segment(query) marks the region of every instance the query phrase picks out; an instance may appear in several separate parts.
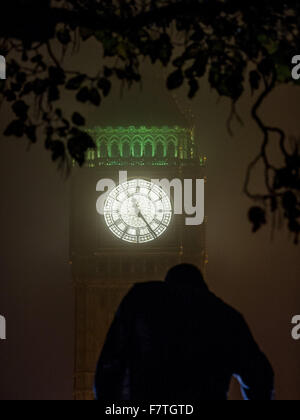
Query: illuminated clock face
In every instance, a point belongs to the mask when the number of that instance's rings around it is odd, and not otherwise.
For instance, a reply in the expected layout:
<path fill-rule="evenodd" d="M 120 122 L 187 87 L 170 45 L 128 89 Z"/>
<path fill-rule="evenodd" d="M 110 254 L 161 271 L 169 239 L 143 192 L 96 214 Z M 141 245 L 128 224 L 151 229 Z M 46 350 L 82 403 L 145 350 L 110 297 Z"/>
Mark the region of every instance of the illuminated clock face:
<path fill-rule="evenodd" d="M 115 236 L 124 241 L 137 244 L 141 244 L 156 240 L 166 231 L 170 224 L 172 216 L 172 206 L 168 195 L 157 185 L 144 180 L 133 180 L 117 186 L 109 195 L 105 203 L 104 214 L 105 220 L 108 227 Z"/>

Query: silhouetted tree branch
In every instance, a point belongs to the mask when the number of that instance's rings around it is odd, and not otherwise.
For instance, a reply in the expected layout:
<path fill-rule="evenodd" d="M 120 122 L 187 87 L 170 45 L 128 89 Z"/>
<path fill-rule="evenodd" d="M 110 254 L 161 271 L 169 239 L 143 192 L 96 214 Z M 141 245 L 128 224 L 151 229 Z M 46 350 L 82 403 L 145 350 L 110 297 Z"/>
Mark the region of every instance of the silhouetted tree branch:
<path fill-rule="evenodd" d="M 300 51 L 300 4 L 298 0 L 289 0 L 282 2 L 255 0 L 250 3 L 233 0 L 24 0 L 10 0 L 1 11 L 0 22 L 0 53 L 8 57 L 7 81 L 0 83 L 0 94 L 12 107 L 15 117 L 4 132 L 6 136 L 26 137 L 33 144 L 44 134 L 45 146 L 60 166 L 70 170 L 72 158 L 80 165 L 84 164 L 86 151 L 95 145 L 84 129 L 86 119 L 75 110 L 69 119 L 58 103 L 65 91 L 73 92 L 78 102 L 98 106 L 111 91 L 112 83 L 117 79 L 130 86 L 141 81 L 140 64 L 146 57 L 153 63 L 159 62 L 168 69 L 167 88 L 171 90 L 188 86 L 188 97 L 192 99 L 198 94 L 200 80 L 207 75 L 210 85 L 220 96 L 229 98 L 232 103 L 231 111 L 228 121 L 228 130 L 232 135 L 231 124 L 234 117 L 241 121 L 237 113 L 237 102 L 248 87 L 258 97 L 253 106 L 252 116 L 262 133 L 262 144 L 258 154 L 248 167 L 244 188 L 246 195 L 257 203 L 248 213 L 255 232 L 268 221 L 269 214 L 283 214 L 288 223 L 288 227 L 298 241 L 300 231 L 300 208 L 299 204 L 300 178 L 299 145 L 296 141 L 292 148 L 287 146 L 286 133 L 278 127 L 268 127 L 258 113 L 265 100 L 279 84 L 292 82 L 291 73 L 291 58 Z M 103 54 L 103 66 L 94 70 L 93 75 L 67 68 L 64 61 L 66 52 L 85 48 L 85 41 L 92 38 L 97 41 Z M 251 176 L 261 162 L 264 167 L 264 193 L 250 192 Z M 269 157 L 268 150 L 275 138 L 278 138 L 284 165 L 278 168 Z"/>

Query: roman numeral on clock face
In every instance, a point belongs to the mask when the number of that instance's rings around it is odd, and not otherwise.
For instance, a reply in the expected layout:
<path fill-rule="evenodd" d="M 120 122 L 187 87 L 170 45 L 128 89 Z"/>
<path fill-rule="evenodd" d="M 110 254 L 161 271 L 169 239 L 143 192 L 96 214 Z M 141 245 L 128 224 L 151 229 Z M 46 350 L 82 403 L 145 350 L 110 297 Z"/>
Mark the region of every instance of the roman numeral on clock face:
<path fill-rule="evenodd" d="M 123 233 L 122 238 L 121 236 L 122 239 L 127 235 L 129 228 L 130 227 L 126 227 L 125 231 Z"/>

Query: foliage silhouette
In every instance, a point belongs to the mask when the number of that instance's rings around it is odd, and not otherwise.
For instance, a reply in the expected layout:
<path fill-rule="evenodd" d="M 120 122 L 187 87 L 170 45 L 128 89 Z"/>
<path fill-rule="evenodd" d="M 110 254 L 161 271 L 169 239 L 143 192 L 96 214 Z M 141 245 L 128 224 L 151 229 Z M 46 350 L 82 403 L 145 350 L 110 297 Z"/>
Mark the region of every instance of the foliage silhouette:
<path fill-rule="evenodd" d="M 296 140 L 289 143 L 284 132 L 280 128 L 267 126 L 258 114 L 264 101 L 280 83 L 295 83 L 291 77 L 291 59 L 300 49 L 299 27 L 300 5 L 298 0 L 239 2 L 235 0 L 45 0 L 11 0 L 1 11 L 0 24 L 0 53 L 8 58 L 7 81 L 1 81 L 0 94 L 6 101 L 11 103 L 15 118 L 4 131 L 6 136 L 27 137 L 33 144 L 44 132 L 46 148 L 51 152 L 53 160 L 69 170 L 71 159 L 75 159 L 79 165 L 83 165 L 86 151 L 93 146 L 93 141 L 84 131 L 85 118 L 75 111 L 70 121 L 58 105 L 64 91 L 73 92 L 78 102 L 98 106 L 110 92 L 115 77 L 128 86 L 141 81 L 140 64 L 147 57 L 154 63 L 159 62 L 167 68 L 174 66 L 167 79 L 167 88 L 171 90 L 188 86 L 188 98 L 194 98 L 199 89 L 199 81 L 208 74 L 210 86 L 220 95 L 232 99 L 232 110 L 228 124 L 230 130 L 232 118 L 237 117 L 236 103 L 250 85 L 253 95 L 259 96 L 253 106 L 252 114 L 263 135 L 261 150 L 248 167 L 244 191 L 255 203 L 248 216 L 256 232 L 272 217 L 274 226 L 284 217 L 297 243 L 300 232 L 300 178 L 299 171 L 300 163 L 299 144 Z M 65 68 L 63 58 L 68 50 L 84 49 L 86 40 L 95 39 L 103 49 L 103 66 L 92 75 Z M 264 193 L 253 193 L 250 189 L 251 175 L 261 161 L 265 167 Z M 278 138 L 284 163 L 279 168 L 269 160 L 268 148 Z"/>

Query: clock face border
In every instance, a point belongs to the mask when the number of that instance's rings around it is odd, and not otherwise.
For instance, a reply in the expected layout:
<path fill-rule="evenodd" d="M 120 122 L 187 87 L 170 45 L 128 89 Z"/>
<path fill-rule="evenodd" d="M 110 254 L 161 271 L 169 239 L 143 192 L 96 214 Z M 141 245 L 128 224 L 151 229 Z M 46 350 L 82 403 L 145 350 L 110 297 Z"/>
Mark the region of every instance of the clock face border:
<path fill-rule="evenodd" d="M 168 229 L 172 221 L 173 209 L 171 201 L 169 197 L 161 187 L 145 179 L 136 178 L 119 185 L 110 192 L 104 206 L 104 219 L 107 226 L 111 233 L 121 241 L 137 245 L 147 244 L 160 238 Z"/>

